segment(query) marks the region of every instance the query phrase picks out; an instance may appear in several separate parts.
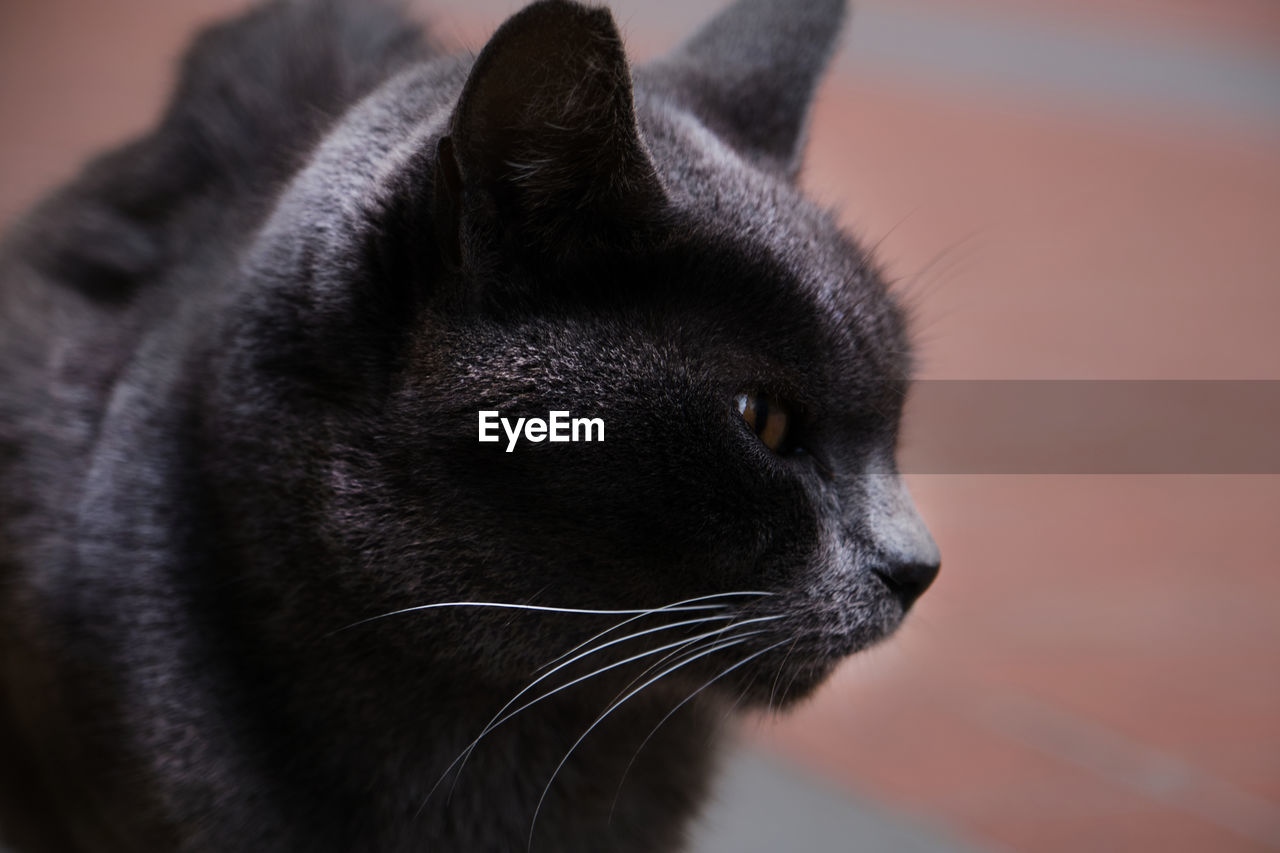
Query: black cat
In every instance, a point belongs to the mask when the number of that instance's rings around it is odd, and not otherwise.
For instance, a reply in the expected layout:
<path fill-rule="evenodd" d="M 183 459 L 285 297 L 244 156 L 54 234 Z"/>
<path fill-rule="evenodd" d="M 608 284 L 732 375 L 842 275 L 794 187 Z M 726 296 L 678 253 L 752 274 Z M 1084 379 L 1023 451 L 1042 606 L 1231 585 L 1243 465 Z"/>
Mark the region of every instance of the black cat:
<path fill-rule="evenodd" d="M 676 849 L 709 780 L 716 731 L 730 707 L 783 707 L 812 691 L 841 658 L 886 636 L 937 573 L 938 556 L 894 470 L 895 433 L 910 370 L 903 318 L 864 252 L 794 186 L 808 102 L 844 15 L 839 0 L 741 0 L 670 56 L 631 72 L 610 13 L 559 0 L 536 2 L 503 25 L 475 60 L 442 55 L 393 11 L 354 0 L 279 0 L 202 35 L 187 58 L 174 102 L 154 133 L 103 158 L 23 221 L 8 240 L 0 268 L 0 834 L 16 851 L 648 851 Z M 513 421 L 561 412 L 600 423 L 599 441 L 479 441 L 482 410 Z"/>

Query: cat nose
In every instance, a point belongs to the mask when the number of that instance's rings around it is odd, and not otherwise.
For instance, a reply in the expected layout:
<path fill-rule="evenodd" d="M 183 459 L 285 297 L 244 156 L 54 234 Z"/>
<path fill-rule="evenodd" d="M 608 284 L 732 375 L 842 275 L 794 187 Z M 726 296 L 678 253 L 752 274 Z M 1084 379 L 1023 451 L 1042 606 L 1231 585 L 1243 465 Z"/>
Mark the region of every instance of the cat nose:
<path fill-rule="evenodd" d="M 875 567 L 873 571 L 900 603 L 905 613 L 935 580 L 940 570 L 940 560 L 902 561 Z"/>

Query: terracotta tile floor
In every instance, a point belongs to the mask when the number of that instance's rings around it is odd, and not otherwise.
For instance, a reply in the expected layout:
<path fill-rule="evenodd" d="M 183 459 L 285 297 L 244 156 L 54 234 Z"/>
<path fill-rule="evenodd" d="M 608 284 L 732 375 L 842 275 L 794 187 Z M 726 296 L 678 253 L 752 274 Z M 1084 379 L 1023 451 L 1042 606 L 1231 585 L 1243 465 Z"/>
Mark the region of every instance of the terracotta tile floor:
<path fill-rule="evenodd" d="M 756 733 L 761 740 L 864 792 L 951 823 L 973 837 L 1024 850 L 1244 850 L 1280 848 L 1280 476 L 914 476 L 910 483 L 945 555 L 943 574 L 895 642 L 847 665 L 825 692 L 801 711 Z M 1245 115 L 1235 127 L 1119 120 L 1113 114 L 993 98 L 837 81 L 817 111 L 808 181 L 840 206 L 855 231 L 883 238 L 879 254 L 913 300 L 921 329 L 924 376 L 938 378 L 1280 378 L 1280 231 L 1280 132 Z"/>
<path fill-rule="evenodd" d="M 1272 476 L 913 476 L 911 485 L 944 553 L 944 573 L 896 640 L 850 661 L 813 701 L 782 721 L 748 726 L 751 736 L 863 795 L 941 822 L 974 841 L 1021 850 L 1247 850 L 1280 848 L 1280 477 Z M 1089 103 L 1088 92 L 1067 100 L 1011 97 L 934 72 L 932 77 L 844 74 L 827 86 L 817 111 L 806 182 L 869 239 L 916 308 L 925 375 L 936 378 L 1280 378 L 1280 133 L 1272 115 L 1147 114 Z M 146 124 L 164 91 L 165 70 L 193 22 L 240 2 L 124 0 L 108 4 L 14 1 L 0 5 L 0 221 L 5 221 L 94 149 Z M 1280 18 L 1267 0 L 1027 4 L 998 0 L 947 3 L 913 0 L 914 15 L 943 11 L 1012 26 L 1068 27 L 1144 44 L 1161 38 L 1278 61 Z M 494 1 L 448 15 L 449 28 L 475 43 L 512 3 Z M 661 12 L 630 3 L 627 28 L 644 49 L 664 42 L 671 27 Z M 707 3 L 684 3 L 671 15 L 700 15 Z"/>
<path fill-rule="evenodd" d="M 756 729 L 756 736 L 864 792 L 922 813 L 940 816 L 975 836 L 1023 849 L 1162 849 L 1173 825 L 1188 827 L 1176 849 L 1265 849 L 1276 844 L 1280 796 L 1280 694 L 1274 669 L 1280 634 L 1274 607 L 1280 588 L 1275 566 L 1280 477 L 914 477 L 913 488 L 944 552 L 944 574 L 896 641 L 848 664 L 815 701 L 771 728 Z"/>

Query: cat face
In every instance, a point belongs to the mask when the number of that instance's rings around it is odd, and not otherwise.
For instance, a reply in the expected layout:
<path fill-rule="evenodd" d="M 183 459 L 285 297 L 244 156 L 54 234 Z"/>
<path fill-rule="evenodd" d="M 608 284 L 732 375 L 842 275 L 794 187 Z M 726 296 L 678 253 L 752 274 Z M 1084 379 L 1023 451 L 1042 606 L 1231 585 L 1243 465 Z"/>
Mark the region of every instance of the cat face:
<path fill-rule="evenodd" d="M 258 373 L 255 386 L 282 387 L 298 433 L 328 448 L 317 476 L 318 522 L 341 570 L 328 580 L 351 620 L 448 601 L 533 604 L 617 614 L 498 613 L 467 607 L 414 610 L 364 624 L 358 629 L 427 659 L 465 661 L 496 681 L 519 678 L 624 619 L 609 639 L 671 625 L 600 652 L 602 662 L 673 642 L 680 677 L 715 678 L 756 702 L 784 702 L 808 692 L 841 658 L 890 634 L 937 572 L 938 554 L 894 468 L 894 446 L 910 368 L 904 321 L 868 255 L 794 186 L 807 104 L 842 14 L 842 4 L 742 1 L 665 59 L 631 72 L 609 13 L 564 2 L 536 3 L 503 25 L 469 69 L 439 64 L 393 80 L 349 116 L 295 181 L 249 258 L 244 356 L 231 362 Z M 563 411 L 604 422 L 603 442 L 485 443 L 476 434 L 481 410 L 514 420 Z"/>

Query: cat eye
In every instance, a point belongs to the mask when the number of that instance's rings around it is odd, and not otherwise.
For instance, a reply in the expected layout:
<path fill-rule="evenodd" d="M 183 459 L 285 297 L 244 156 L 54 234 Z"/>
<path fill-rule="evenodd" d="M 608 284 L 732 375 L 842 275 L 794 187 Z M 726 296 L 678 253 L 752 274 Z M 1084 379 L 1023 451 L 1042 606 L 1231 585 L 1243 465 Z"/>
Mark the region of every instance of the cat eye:
<path fill-rule="evenodd" d="M 736 397 L 735 404 L 737 411 L 749 428 L 765 446 L 776 453 L 785 453 L 788 449 L 788 436 L 789 414 L 785 406 L 778 401 L 765 395 L 748 392 L 743 392 Z"/>

